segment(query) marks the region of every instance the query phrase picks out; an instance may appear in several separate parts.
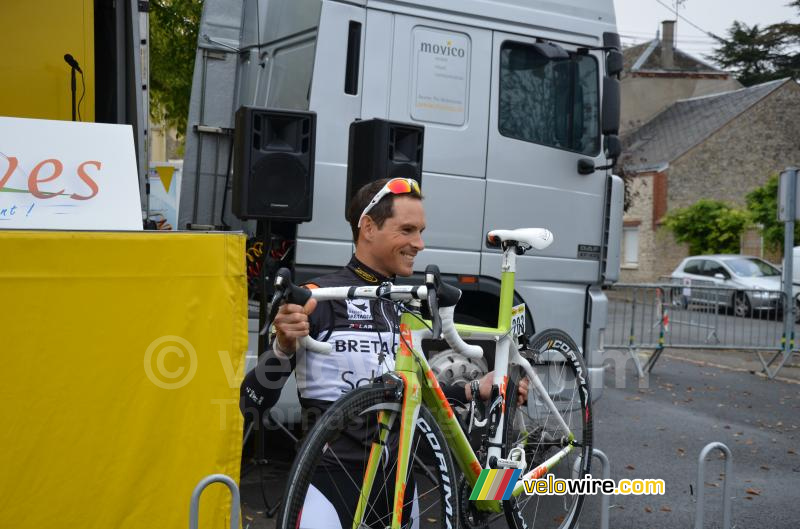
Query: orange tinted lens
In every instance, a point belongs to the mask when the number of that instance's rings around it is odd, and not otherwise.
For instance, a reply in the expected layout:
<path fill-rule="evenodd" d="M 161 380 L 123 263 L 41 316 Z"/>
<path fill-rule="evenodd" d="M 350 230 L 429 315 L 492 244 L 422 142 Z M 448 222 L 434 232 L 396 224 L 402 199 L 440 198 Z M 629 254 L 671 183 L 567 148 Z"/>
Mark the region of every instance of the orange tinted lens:
<path fill-rule="evenodd" d="M 394 194 L 402 194 L 411 192 L 411 185 L 407 179 L 398 178 L 390 181 L 386 184 L 390 191 Z"/>

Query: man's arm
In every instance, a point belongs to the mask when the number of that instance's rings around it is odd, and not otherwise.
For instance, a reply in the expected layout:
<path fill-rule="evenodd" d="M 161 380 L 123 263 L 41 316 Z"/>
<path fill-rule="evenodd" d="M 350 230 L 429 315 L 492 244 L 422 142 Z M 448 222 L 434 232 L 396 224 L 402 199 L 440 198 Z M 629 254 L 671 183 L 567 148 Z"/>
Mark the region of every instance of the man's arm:
<path fill-rule="evenodd" d="M 282 389 L 295 366 L 295 356 L 297 338 L 308 335 L 313 323 L 308 317 L 316 307 L 316 300 L 310 299 L 305 306 L 288 304 L 281 307 L 273 323 L 276 333 L 272 348 L 266 351 L 261 355 L 255 368 L 247 374 L 240 388 L 240 409 L 247 423 L 255 418 L 260 419 L 266 411 L 273 407 L 279 399 Z"/>

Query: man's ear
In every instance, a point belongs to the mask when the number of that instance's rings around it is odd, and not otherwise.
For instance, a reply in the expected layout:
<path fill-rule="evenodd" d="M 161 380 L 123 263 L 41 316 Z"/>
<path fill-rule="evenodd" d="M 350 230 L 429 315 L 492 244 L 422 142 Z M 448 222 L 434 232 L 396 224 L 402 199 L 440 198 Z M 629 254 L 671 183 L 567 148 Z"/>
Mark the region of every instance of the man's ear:
<path fill-rule="evenodd" d="M 376 226 L 372 218 L 367 215 L 362 218 L 360 230 L 360 236 L 364 237 L 367 242 L 371 242 L 376 230 Z"/>

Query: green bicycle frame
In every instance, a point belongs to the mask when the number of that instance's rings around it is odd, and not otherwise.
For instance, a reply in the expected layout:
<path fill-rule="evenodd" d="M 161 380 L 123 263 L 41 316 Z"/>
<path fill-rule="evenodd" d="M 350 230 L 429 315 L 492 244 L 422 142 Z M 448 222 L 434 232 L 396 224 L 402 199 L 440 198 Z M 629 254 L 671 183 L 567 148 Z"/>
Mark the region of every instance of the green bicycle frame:
<path fill-rule="evenodd" d="M 396 356 L 394 374 L 404 381 L 403 397 L 399 412 L 382 410 L 379 415 L 379 422 L 386 427 L 380 428 L 379 440 L 372 443 L 352 529 L 359 529 L 374 482 L 378 465 L 389 431 L 395 420 L 400 419 L 400 434 L 393 504 L 392 529 L 400 529 L 413 433 L 420 405 L 424 403 L 432 413 L 446 440 L 450 450 L 470 486 L 475 486 L 483 469 L 425 357 L 416 346 L 428 331 L 428 323 L 404 312 L 400 322 L 400 345 Z M 511 319 L 514 290 L 514 255 L 507 249 L 504 255 L 498 323 L 497 328 L 456 324 L 459 335 L 468 339 L 494 340 L 499 344 L 496 359 L 495 382 L 501 381 L 500 390 L 505 402 Z M 524 491 L 523 480 L 541 477 L 573 449 L 571 443 L 543 463 L 520 478 L 513 491 L 514 498 Z M 528 364 L 526 370 L 535 388 L 542 394 L 552 410 L 560 417 L 541 382 Z M 502 512 L 501 501 L 483 500 L 475 503 L 479 511 Z M 498 429 L 498 436 L 504 432 L 505 426 L 501 420 Z M 573 434 L 566 428 L 572 441 Z"/>

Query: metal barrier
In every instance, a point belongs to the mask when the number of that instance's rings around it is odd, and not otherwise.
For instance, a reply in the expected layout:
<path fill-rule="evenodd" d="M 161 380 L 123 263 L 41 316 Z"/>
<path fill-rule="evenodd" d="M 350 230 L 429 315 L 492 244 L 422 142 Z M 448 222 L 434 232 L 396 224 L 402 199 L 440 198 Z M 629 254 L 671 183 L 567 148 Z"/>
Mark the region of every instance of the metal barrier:
<path fill-rule="evenodd" d="M 190 529 L 197 529 L 199 520 L 199 502 L 200 496 L 206 487 L 212 483 L 218 482 L 223 483 L 229 488 L 232 498 L 232 503 L 230 525 L 230 529 L 238 529 L 240 517 L 240 495 L 238 486 L 233 479 L 226 475 L 222 474 L 213 474 L 204 478 L 197 484 L 192 493 L 190 504 L 190 514 L 189 525 Z"/>
<path fill-rule="evenodd" d="M 733 469 L 732 454 L 730 449 L 724 444 L 720 442 L 712 442 L 705 446 L 700 453 L 698 463 L 697 496 L 695 522 L 694 529 L 703 529 L 704 517 L 705 459 L 712 450 L 719 449 L 725 455 L 725 472 L 723 484 L 723 522 L 722 529 L 730 529 L 731 525 L 731 500 L 729 487 L 728 485 L 731 478 Z"/>
<path fill-rule="evenodd" d="M 651 284 L 615 284 L 606 291 L 609 301 L 608 322 L 605 333 L 603 348 L 627 350 L 633 359 L 640 377 L 651 371 L 665 347 L 696 349 L 741 349 L 755 352 L 768 376 L 772 379 L 794 353 L 798 351 L 794 339 L 796 323 L 784 324 L 783 314 L 793 315 L 792 310 L 786 310 L 785 295 L 780 291 L 735 289 L 693 283 L 689 285 L 674 283 L 655 283 Z M 653 349 L 653 354 L 643 367 L 638 357 L 638 349 Z M 783 360 L 772 372 L 770 367 L 783 354 Z M 788 344 L 785 337 L 787 327 L 789 331 Z M 772 357 L 768 360 L 763 356 L 770 353 Z"/>

